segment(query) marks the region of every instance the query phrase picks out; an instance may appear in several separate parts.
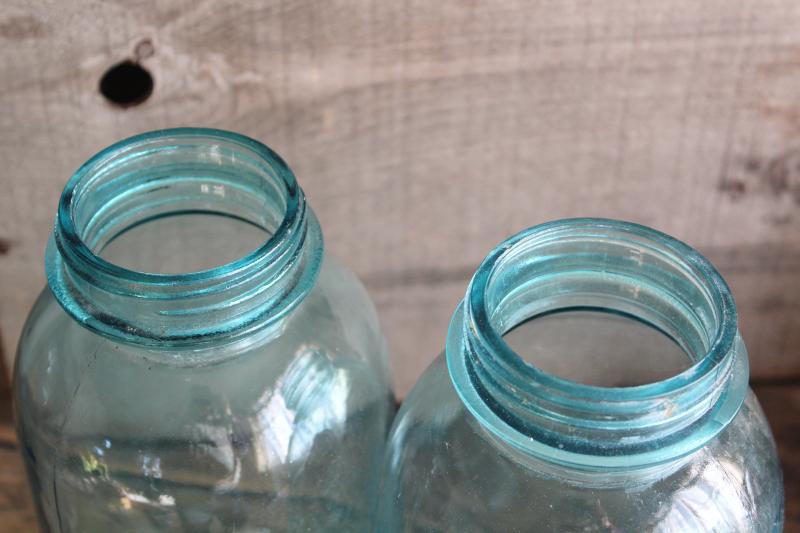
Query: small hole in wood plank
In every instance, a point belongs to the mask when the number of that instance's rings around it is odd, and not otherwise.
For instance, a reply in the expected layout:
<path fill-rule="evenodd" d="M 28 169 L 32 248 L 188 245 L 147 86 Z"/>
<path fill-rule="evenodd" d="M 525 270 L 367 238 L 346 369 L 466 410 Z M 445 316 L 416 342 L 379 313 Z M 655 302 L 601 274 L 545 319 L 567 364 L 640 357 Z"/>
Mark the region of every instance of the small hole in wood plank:
<path fill-rule="evenodd" d="M 113 105 L 124 108 L 139 105 L 148 99 L 152 93 L 154 84 L 151 74 L 139 64 L 127 59 L 109 68 L 100 80 L 99 91 Z"/>

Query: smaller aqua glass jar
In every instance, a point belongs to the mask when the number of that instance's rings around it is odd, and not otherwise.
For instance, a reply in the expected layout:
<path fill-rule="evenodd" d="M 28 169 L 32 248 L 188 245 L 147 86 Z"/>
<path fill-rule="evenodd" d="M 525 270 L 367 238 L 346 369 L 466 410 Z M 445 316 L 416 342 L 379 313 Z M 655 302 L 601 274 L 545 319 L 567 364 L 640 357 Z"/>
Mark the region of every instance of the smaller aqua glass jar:
<path fill-rule="evenodd" d="M 233 133 L 206 129 L 178 129 L 148 133 L 116 143 L 91 159 L 76 172 L 63 191 L 46 260 L 48 285 L 32 309 L 22 335 L 15 371 L 15 400 L 17 429 L 42 529 L 55 532 L 176 531 L 369 531 L 386 434 L 394 408 L 389 382 L 388 357 L 374 309 L 362 285 L 347 268 L 325 251 L 320 226 L 292 172 L 276 153 L 257 141 Z"/>
<path fill-rule="evenodd" d="M 379 532 L 611 531 L 626 532 L 779 532 L 783 525 L 782 477 L 771 432 L 757 400 L 748 387 L 748 357 L 737 327 L 736 309 L 729 288 L 711 264 L 692 248 L 660 232 L 630 223 L 599 219 L 574 219 L 549 223 L 518 233 L 495 248 L 480 265 L 452 319 L 444 353 L 436 359 L 409 394 L 395 420 L 385 458 L 377 528 Z"/>

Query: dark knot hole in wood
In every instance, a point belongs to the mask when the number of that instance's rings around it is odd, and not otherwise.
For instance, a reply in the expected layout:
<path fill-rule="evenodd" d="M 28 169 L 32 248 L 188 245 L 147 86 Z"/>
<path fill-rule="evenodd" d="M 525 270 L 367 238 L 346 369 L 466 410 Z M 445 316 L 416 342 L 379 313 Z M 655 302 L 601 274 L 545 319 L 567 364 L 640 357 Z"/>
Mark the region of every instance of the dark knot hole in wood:
<path fill-rule="evenodd" d="M 153 92 L 154 82 L 151 74 L 139 64 L 131 60 L 127 60 L 110 67 L 100 79 L 99 89 L 101 93 L 112 105 L 123 108 L 132 107 L 140 104 L 147 100 Z"/>

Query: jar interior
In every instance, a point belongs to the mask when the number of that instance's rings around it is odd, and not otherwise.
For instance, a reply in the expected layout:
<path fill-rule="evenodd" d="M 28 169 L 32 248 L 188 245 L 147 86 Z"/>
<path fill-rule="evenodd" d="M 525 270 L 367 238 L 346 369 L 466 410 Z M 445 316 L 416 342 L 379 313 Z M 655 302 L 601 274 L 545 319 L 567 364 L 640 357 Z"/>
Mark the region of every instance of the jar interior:
<path fill-rule="evenodd" d="M 504 254 L 494 266 L 484 296 L 491 326 L 519 358 L 548 374 L 581 384 L 610 387 L 630 387 L 663 381 L 681 373 L 705 357 L 717 333 L 719 317 L 709 291 L 693 264 L 694 259 L 659 243 L 615 229 L 597 230 L 590 227 L 581 232 L 565 234 L 559 231 L 521 243 Z"/>
<path fill-rule="evenodd" d="M 559 309 L 521 322 L 502 337 L 523 360 L 552 375 L 582 384 L 606 387 L 630 387 L 661 381 L 682 372 L 692 364 L 692 359 L 677 342 L 650 323 L 607 310 Z"/>
<path fill-rule="evenodd" d="M 161 274 L 176 274 L 203 271 L 232 262 L 254 251 L 265 243 L 271 234 L 264 229 L 243 219 L 209 213 L 205 214 L 178 214 L 160 218 L 125 229 L 105 245 L 98 255 L 113 264 L 133 271 Z"/>
<path fill-rule="evenodd" d="M 275 167 L 254 148 L 234 139 L 198 134 L 155 137 L 115 150 L 82 171 L 82 178 L 75 188 L 70 206 L 70 216 L 79 237 L 92 252 L 117 266 L 137 272 L 159 274 L 181 274 L 207 270 L 234 262 L 265 245 L 286 217 L 289 192 Z"/>

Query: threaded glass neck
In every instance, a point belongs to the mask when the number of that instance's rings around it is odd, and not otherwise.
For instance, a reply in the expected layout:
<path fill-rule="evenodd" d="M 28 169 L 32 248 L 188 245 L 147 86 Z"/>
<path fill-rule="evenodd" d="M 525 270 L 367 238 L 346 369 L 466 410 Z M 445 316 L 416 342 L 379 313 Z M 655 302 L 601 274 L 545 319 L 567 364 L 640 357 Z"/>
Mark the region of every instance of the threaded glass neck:
<path fill-rule="evenodd" d="M 278 155 L 262 144 L 241 135 L 218 130 L 181 128 L 148 133 L 123 140 L 92 157 L 71 177 L 60 199 L 54 232 L 46 255 L 48 284 L 62 307 L 85 327 L 118 340 L 157 346 L 196 345 L 243 336 L 282 317 L 304 297 L 315 282 L 322 259 L 322 235 L 313 213 L 306 206 L 304 196 L 290 169 Z M 108 243 L 132 228 L 156 219 L 189 213 L 221 215 L 252 224 L 266 231 L 269 237 L 259 248 L 232 262 L 203 271 L 173 274 L 148 273 L 128 269 L 105 260 L 98 254 Z"/>
<path fill-rule="evenodd" d="M 601 219 L 573 219 L 544 224 L 519 233 L 495 248 L 480 265 L 450 325 L 446 354 L 453 383 L 468 410 L 498 438 L 525 453 L 562 466 L 603 471 L 645 468 L 676 460 L 702 447 L 728 424 L 740 407 L 747 389 L 747 356 L 737 332 L 735 305 L 728 287 L 713 266 L 694 249 L 660 232 L 635 224 Z M 529 318 L 576 309 L 619 314 L 640 320 L 664 333 L 681 346 L 693 362 L 689 368 L 663 381 L 628 387 L 601 387 L 573 382 L 547 373 L 522 359 L 503 339 L 503 335 Z"/>

